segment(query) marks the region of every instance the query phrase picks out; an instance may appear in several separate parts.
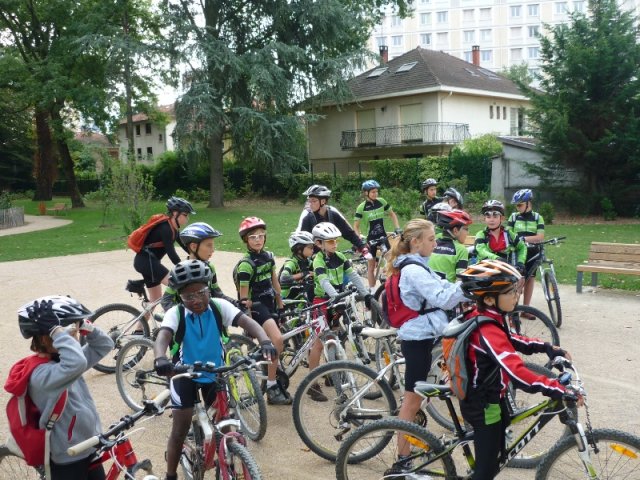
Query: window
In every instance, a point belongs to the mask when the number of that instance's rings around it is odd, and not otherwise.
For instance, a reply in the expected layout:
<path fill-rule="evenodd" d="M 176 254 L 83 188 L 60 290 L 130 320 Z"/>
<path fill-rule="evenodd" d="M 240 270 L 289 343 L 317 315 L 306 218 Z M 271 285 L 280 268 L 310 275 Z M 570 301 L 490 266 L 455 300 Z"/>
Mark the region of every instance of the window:
<path fill-rule="evenodd" d="M 142 150 L 141 148 L 137 148 L 137 158 L 140 159 L 142 158 Z"/>
<path fill-rule="evenodd" d="M 432 41 L 432 35 L 429 33 L 425 33 L 427 34 L 421 34 L 420 38 L 421 40 L 421 45 L 431 45 Z"/>
<path fill-rule="evenodd" d="M 494 118 L 494 109 L 492 105 L 489 108 L 489 118 L 492 119 Z"/>
<path fill-rule="evenodd" d="M 420 16 L 420 21 L 421 25 L 426 26 L 432 25 L 431 24 L 431 13 L 421 13 Z"/>
<path fill-rule="evenodd" d="M 437 34 L 436 41 L 439 46 L 444 46 L 448 45 L 448 32 L 440 32 L 438 33 Z"/>
<path fill-rule="evenodd" d="M 473 30 L 463 31 L 463 39 L 464 43 L 473 43 L 475 40 L 475 31 Z"/>
<path fill-rule="evenodd" d="M 539 4 L 531 4 L 529 5 L 528 6 L 528 16 L 533 17 L 538 17 L 539 15 Z"/>
<path fill-rule="evenodd" d="M 145 134 L 147 135 L 151 135 L 152 131 L 152 125 L 150 123 L 146 123 L 145 126 Z"/>
<path fill-rule="evenodd" d="M 140 136 L 141 134 L 141 127 L 139 124 L 135 126 L 135 131 L 137 136 Z"/>
<path fill-rule="evenodd" d="M 511 63 L 514 64 L 519 64 L 522 60 L 522 48 L 513 48 L 510 50 L 511 58 Z"/>
<path fill-rule="evenodd" d="M 463 21 L 466 22 L 474 22 L 475 20 L 475 10 L 473 9 L 467 9 L 463 10 Z"/>
<path fill-rule="evenodd" d="M 153 150 L 152 147 L 147 147 L 147 158 L 152 158 L 153 154 Z"/>
<path fill-rule="evenodd" d="M 487 21 L 491 20 L 491 8 L 481 8 L 480 11 L 480 20 L 483 21 Z"/>
<path fill-rule="evenodd" d="M 386 46 L 388 45 L 386 36 L 381 36 L 376 38 L 377 45 L 378 47 L 382 46 Z"/>
<path fill-rule="evenodd" d="M 567 2 L 557 2 L 555 5 L 555 13 L 559 15 L 565 15 L 567 12 Z"/>
<path fill-rule="evenodd" d="M 380 67 L 375 69 L 366 77 L 369 78 L 374 78 L 378 77 L 384 73 L 386 70 L 387 72 L 388 67 Z"/>
<path fill-rule="evenodd" d="M 395 15 L 391 17 L 391 26 L 394 27 L 401 27 L 402 25 L 402 20 L 400 17 L 400 16 Z"/>
<path fill-rule="evenodd" d="M 399 73 L 408 71 L 412 69 L 417 63 L 418 62 L 409 62 L 411 63 L 406 63 L 402 65 L 397 69 L 395 73 Z"/>
<path fill-rule="evenodd" d="M 519 5 L 515 5 L 510 7 L 510 14 L 511 18 L 519 18 L 521 17 L 521 13 L 522 7 Z"/>
<path fill-rule="evenodd" d="M 446 11 L 439 11 L 441 12 L 437 12 L 437 23 L 441 24 L 443 23 L 447 23 L 448 21 L 448 12 Z"/>
<path fill-rule="evenodd" d="M 392 36 L 392 45 L 395 46 L 402 46 L 403 40 L 403 36 L 401 35 L 397 35 L 399 36 Z"/>
<path fill-rule="evenodd" d="M 481 63 L 491 63 L 492 61 L 492 50 L 481 50 L 480 55 L 481 53 Z"/>
<path fill-rule="evenodd" d="M 500 119 L 501 114 L 501 110 L 499 106 L 497 106 L 496 109 L 496 118 L 499 119 Z"/>
<path fill-rule="evenodd" d="M 429 5 L 431 2 L 431 0 L 421 0 L 420 4 L 421 3 L 423 5 Z"/>
<path fill-rule="evenodd" d="M 158 136 L 158 142 L 161 143 L 163 142 L 163 135 L 161 132 Z"/>
<path fill-rule="evenodd" d="M 473 56 L 471 51 L 467 51 L 465 52 L 464 53 L 464 60 L 469 63 L 473 63 Z"/>
<path fill-rule="evenodd" d="M 492 30 L 490 29 L 481 29 L 480 32 L 480 37 L 481 41 L 486 42 L 490 42 L 491 40 L 492 34 Z"/>
<path fill-rule="evenodd" d="M 510 30 L 510 38 L 513 39 L 518 39 L 522 38 L 522 27 L 511 27 Z"/>
<path fill-rule="evenodd" d="M 507 108 L 505 105 L 503 108 L 503 119 L 507 120 Z"/>
<path fill-rule="evenodd" d="M 528 26 L 528 37 L 531 38 L 537 38 L 539 35 L 539 26 L 537 25 L 533 26 Z"/>
<path fill-rule="evenodd" d="M 585 2 L 583 1 L 574 1 L 573 4 L 574 10 L 575 12 L 584 13 L 585 11 Z"/>
<path fill-rule="evenodd" d="M 531 59 L 537 59 L 539 56 L 539 47 L 529 47 L 528 50 L 528 57 Z"/>

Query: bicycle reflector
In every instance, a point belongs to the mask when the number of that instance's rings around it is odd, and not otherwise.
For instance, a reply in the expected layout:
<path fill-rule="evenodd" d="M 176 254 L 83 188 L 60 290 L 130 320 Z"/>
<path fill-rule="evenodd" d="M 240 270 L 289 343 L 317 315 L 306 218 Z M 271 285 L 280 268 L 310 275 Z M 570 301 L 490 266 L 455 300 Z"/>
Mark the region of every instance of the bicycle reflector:
<path fill-rule="evenodd" d="M 405 440 L 411 445 L 424 451 L 428 451 L 431 449 L 430 446 L 421 441 L 415 437 L 413 436 L 408 435 L 404 435 Z"/>
<path fill-rule="evenodd" d="M 638 455 L 633 451 L 627 448 L 622 445 L 613 443 L 615 444 L 610 444 L 610 448 L 621 455 L 626 456 L 633 459 L 637 459 Z"/>

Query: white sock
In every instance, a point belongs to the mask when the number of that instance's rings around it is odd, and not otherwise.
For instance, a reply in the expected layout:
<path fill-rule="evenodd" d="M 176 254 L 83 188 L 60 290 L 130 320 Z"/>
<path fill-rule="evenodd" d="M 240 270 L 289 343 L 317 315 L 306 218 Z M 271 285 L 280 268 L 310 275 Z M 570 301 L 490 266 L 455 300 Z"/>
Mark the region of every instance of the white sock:
<path fill-rule="evenodd" d="M 277 381 L 275 380 L 267 380 L 267 388 L 269 388 L 273 386 L 277 385 Z"/>
<path fill-rule="evenodd" d="M 377 287 L 375 286 L 371 287 L 370 288 L 370 292 L 372 295 L 375 294 L 375 293 L 377 289 Z"/>

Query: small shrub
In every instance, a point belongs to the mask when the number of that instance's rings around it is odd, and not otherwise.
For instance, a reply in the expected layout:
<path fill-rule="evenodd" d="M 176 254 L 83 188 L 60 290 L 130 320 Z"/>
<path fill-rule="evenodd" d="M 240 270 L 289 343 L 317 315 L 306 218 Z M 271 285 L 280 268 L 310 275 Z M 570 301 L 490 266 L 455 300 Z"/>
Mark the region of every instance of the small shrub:
<path fill-rule="evenodd" d="M 546 225 L 552 225 L 555 217 L 555 208 L 553 204 L 549 202 L 543 202 L 538 209 L 538 213 L 542 216 L 544 220 Z"/>
<path fill-rule="evenodd" d="M 6 191 L 2 191 L 0 194 L 0 209 L 8 209 L 12 207 L 11 195 Z"/>
<path fill-rule="evenodd" d="M 484 203 L 486 201 L 490 198 L 490 194 L 485 191 L 472 191 L 474 192 L 469 192 L 463 195 L 464 201 L 464 210 L 472 214 L 479 214 Z"/>
<path fill-rule="evenodd" d="M 617 213 L 614 206 L 612 201 L 607 197 L 603 197 L 600 202 L 601 210 L 602 208 L 603 218 L 607 221 L 614 221 L 617 217 Z"/>

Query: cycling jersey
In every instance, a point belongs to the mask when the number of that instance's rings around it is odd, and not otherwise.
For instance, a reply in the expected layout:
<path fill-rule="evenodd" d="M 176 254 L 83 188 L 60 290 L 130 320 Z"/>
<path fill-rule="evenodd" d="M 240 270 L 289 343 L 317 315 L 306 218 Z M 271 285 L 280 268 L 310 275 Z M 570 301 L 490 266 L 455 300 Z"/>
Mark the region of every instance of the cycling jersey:
<path fill-rule="evenodd" d="M 328 280 L 333 288 L 338 292 L 342 292 L 344 285 L 344 281 L 346 277 L 353 273 L 351 263 L 343 253 L 335 252 L 328 259 L 324 252 L 321 251 L 316 254 L 313 261 L 314 279 L 314 293 L 316 298 L 329 298 L 322 285 L 323 280 Z"/>
<path fill-rule="evenodd" d="M 442 198 L 438 197 L 434 197 L 433 199 L 428 199 L 423 202 L 420 206 L 419 209 L 419 213 L 427 219 L 431 209 L 435 205 L 442 202 Z"/>
<path fill-rule="evenodd" d="M 355 220 L 361 220 L 361 225 L 366 226 L 360 231 L 366 231 L 368 240 L 380 238 L 382 236 L 386 236 L 384 225 L 384 216 L 385 212 L 392 211 L 392 208 L 383 198 L 379 197 L 373 201 L 368 200 L 363 202 L 357 207 L 355 215 Z"/>
<path fill-rule="evenodd" d="M 298 226 L 297 230 L 305 231 L 312 233 L 313 227 L 319 223 L 324 222 L 329 222 L 336 226 L 341 233 L 342 237 L 347 240 L 353 245 L 358 248 L 364 248 L 364 242 L 359 238 L 341 213 L 337 209 L 327 205 L 326 207 L 327 211 L 325 216 L 323 216 L 318 212 L 313 212 L 309 211 L 306 216 L 302 217 Z"/>
<path fill-rule="evenodd" d="M 160 261 L 167 254 L 174 265 L 180 263 L 180 258 L 175 250 L 174 243 L 176 241 L 181 245 L 179 237 L 176 237 L 176 232 L 168 223 L 176 220 L 171 219 L 167 222 L 161 222 L 150 230 L 145 241 L 145 245 L 157 243 L 161 243 L 161 246 L 153 248 L 146 246 L 138 253 L 135 254 L 133 265 L 135 270 L 143 276 L 146 287 L 151 288 L 160 285 L 163 279 L 168 275 L 169 271 Z"/>
<path fill-rule="evenodd" d="M 275 262 L 273 254 L 264 250 L 259 253 L 249 251 L 239 263 L 237 273 L 237 279 L 240 287 L 247 286 L 249 289 L 248 297 L 253 301 L 259 301 L 260 297 L 268 296 L 274 298 L 275 294 L 272 283 L 272 275 L 275 271 Z M 250 261 L 242 261 L 246 259 L 250 259 L 256 267 L 253 267 Z"/>
<path fill-rule="evenodd" d="M 526 244 L 513 232 L 500 227 L 500 234 L 496 237 L 486 228 L 478 232 L 475 237 L 475 248 L 477 253 L 478 261 L 485 259 L 499 259 L 507 262 L 513 265 L 520 263 L 524 265 L 527 254 Z"/>
<path fill-rule="evenodd" d="M 429 267 L 442 278 L 447 280 L 452 283 L 456 281 L 456 274 L 467 268 L 469 255 L 467 248 L 459 242 L 446 234 L 444 234 L 436 240 L 436 246 L 429 259 Z"/>
<path fill-rule="evenodd" d="M 225 295 L 222 291 L 217 282 L 217 275 L 213 263 L 209 262 L 207 263 L 212 273 L 212 278 L 209 285 L 211 296 L 215 298 L 222 298 L 234 304 L 235 300 Z M 177 291 L 170 282 L 164 292 L 161 302 L 162 308 L 166 311 L 174 305 L 179 303 L 178 293 Z"/>
<path fill-rule="evenodd" d="M 292 277 L 297 274 L 302 273 L 304 274 L 303 278 L 309 273 L 312 267 L 311 259 L 294 256 L 286 260 L 280 272 L 279 279 L 281 286 L 282 299 L 294 298 L 298 296 L 301 290 L 304 285 L 304 281 L 300 280 L 296 281 Z"/>
<path fill-rule="evenodd" d="M 507 222 L 507 226 L 521 238 L 539 234 L 543 234 L 545 229 L 543 217 L 536 212 L 530 211 L 522 214 L 516 212 L 512 213 Z"/>

